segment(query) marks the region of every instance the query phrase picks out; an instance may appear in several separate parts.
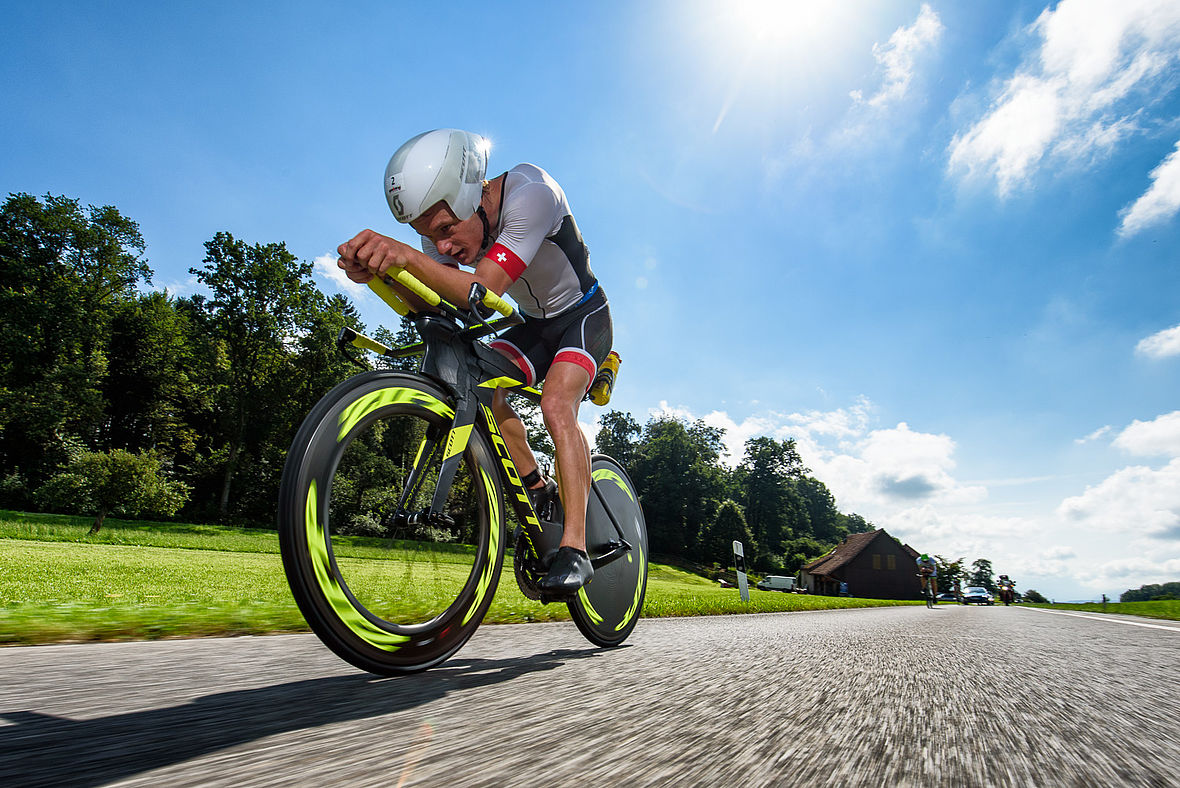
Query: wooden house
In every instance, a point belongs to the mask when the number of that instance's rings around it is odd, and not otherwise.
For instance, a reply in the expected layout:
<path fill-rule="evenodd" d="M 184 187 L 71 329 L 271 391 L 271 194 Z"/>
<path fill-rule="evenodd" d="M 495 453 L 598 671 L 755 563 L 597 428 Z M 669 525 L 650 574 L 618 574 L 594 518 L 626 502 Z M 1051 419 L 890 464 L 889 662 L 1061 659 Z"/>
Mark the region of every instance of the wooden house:
<path fill-rule="evenodd" d="M 864 533 L 850 534 L 829 553 L 806 564 L 799 570 L 800 584 L 810 593 L 833 596 L 841 594 L 841 583 L 847 583 L 846 593 L 854 597 L 885 599 L 918 599 L 921 593 L 916 564 L 918 552 L 879 529 Z"/>

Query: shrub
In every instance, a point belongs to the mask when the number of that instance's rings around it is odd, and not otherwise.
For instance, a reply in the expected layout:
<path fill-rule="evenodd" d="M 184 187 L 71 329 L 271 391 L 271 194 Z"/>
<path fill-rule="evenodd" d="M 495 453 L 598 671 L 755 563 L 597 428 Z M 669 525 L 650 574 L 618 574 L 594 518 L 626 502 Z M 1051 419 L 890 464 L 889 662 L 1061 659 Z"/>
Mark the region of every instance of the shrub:
<path fill-rule="evenodd" d="M 81 452 L 37 490 L 35 497 L 38 504 L 51 510 L 94 515 L 95 520 L 90 533 L 98 533 L 107 514 L 113 513 L 124 517 L 155 516 L 173 516 L 187 500 L 189 488 L 182 483 L 167 478 L 159 458 L 154 452 L 131 453 L 121 449 L 108 452 Z"/>

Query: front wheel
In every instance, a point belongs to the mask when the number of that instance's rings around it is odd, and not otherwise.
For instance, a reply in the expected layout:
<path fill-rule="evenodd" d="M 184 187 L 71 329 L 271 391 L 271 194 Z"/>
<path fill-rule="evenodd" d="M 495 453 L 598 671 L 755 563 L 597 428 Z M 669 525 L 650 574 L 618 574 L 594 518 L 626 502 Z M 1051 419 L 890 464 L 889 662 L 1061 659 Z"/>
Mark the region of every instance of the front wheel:
<path fill-rule="evenodd" d="M 337 655 L 363 670 L 386 675 L 419 671 L 445 661 L 471 637 L 492 602 L 504 555 L 503 506 L 492 453 L 480 429 L 471 430 L 465 449 L 452 440 L 453 405 L 439 388 L 420 376 L 388 371 L 362 373 L 338 385 L 315 406 L 295 437 L 285 465 L 279 500 L 279 537 L 284 567 L 294 598 L 312 630 Z M 463 458 L 440 513 L 427 517 L 444 455 L 461 453 Z"/>
<path fill-rule="evenodd" d="M 633 484 L 620 464 L 606 455 L 596 454 L 591 459 L 592 488 L 590 492 L 586 525 L 587 551 L 592 559 L 605 556 L 626 542 L 631 549 L 596 568 L 593 578 L 567 603 L 573 620 L 585 637 L 596 645 L 610 647 L 619 645 L 629 636 L 641 614 L 646 587 L 648 566 L 648 539 L 642 510 Z"/>

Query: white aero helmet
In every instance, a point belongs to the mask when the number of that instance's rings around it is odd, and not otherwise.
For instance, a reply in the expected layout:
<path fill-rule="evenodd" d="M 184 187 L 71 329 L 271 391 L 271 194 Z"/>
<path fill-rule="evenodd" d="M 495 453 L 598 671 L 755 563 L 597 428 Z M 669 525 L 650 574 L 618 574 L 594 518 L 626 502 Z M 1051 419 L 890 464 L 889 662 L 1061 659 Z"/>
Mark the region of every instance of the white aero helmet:
<path fill-rule="evenodd" d="M 388 204 L 396 219 L 403 223 L 412 222 L 437 202 L 444 201 L 460 221 L 469 218 L 479 206 L 490 147 L 489 142 L 481 136 L 457 129 L 439 129 L 417 135 L 402 145 L 392 156 L 385 170 L 384 186 Z"/>

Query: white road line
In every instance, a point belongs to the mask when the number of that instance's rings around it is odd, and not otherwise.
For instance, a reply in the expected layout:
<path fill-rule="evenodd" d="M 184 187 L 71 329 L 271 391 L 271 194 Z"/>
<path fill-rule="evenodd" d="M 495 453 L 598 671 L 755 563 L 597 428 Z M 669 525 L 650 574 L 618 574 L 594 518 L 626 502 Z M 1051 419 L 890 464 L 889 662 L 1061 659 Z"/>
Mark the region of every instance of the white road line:
<path fill-rule="evenodd" d="M 1090 614 L 1079 612 L 1072 612 L 1049 610 L 1041 608 L 1026 607 L 1022 610 L 1083 618 L 1120 624 L 1165 630 L 1180 633 L 1180 625 L 1174 626 L 1133 621 L 1110 617 L 1100 614 Z"/>

